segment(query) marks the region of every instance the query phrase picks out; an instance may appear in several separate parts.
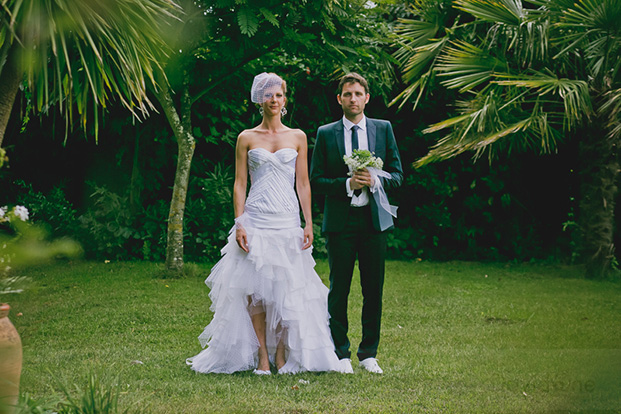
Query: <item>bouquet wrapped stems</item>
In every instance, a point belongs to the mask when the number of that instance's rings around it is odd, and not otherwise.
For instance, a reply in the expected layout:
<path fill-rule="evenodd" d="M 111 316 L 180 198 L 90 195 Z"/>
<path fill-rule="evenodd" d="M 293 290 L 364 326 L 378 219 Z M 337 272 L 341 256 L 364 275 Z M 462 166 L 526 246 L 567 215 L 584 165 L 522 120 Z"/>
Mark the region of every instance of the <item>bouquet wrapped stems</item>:
<path fill-rule="evenodd" d="M 378 178 L 389 178 L 392 176 L 387 172 L 382 170 L 383 166 L 383 159 L 376 157 L 370 151 L 357 149 L 358 150 L 353 150 L 350 156 L 345 155 L 343 159 L 345 163 L 350 169 L 348 175 L 352 176 L 354 172 L 358 170 L 367 169 L 376 183 L 375 191 L 378 197 L 380 207 L 386 211 L 394 217 L 397 217 L 397 207 L 389 204 L 388 199 L 382 185 L 382 181 Z"/>

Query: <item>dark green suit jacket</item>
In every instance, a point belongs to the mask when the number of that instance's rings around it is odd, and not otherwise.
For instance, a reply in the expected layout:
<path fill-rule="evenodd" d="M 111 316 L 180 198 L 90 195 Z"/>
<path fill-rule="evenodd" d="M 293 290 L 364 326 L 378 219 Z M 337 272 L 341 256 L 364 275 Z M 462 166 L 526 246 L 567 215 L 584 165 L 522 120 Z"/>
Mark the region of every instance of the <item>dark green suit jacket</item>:
<path fill-rule="evenodd" d="M 349 170 L 343 160 L 345 154 L 344 129 L 342 119 L 332 123 L 321 126 L 318 130 L 311 163 L 310 178 L 313 194 L 325 194 L 323 232 L 338 232 L 344 229 L 351 206 L 351 198 L 347 196 L 346 185 Z M 367 118 L 367 134 L 369 150 L 384 161 L 384 170 L 391 174 L 391 178 L 380 178 L 385 191 L 401 185 L 403 177 L 401 162 L 392 127 L 389 121 Z M 369 192 L 374 228 L 378 231 L 383 231 L 393 227 L 393 220 L 391 215 L 379 207 L 379 202 L 373 193 Z"/>

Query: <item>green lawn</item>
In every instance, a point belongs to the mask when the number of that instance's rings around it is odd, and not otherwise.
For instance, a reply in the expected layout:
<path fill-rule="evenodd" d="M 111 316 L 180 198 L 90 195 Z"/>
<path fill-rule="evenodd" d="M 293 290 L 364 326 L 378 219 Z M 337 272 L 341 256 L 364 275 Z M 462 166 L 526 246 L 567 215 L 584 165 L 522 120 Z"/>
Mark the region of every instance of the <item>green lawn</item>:
<path fill-rule="evenodd" d="M 103 378 L 119 377 L 121 386 L 120 406 L 133 412 L 164 413 L 259 412 L 279 413 L 460 412 L 587 412 L 602 410 L 621 412 L 621 282 L 599 282 L 584 280 L 578 269 L 546 266 L 465 263 L 394 262 L 387 263 L 382 340 L 378 358 L 386 374 L 379 376 L 364 372 L 355 364 L 355 374 L 311 373 L 288 376 L 257 377 L 250 373 L 227 375 L 194 374 L 185 364 L 185 358 L 201 351 L 197 338 L 210 319 L 208 289 L 203 283 L 209 268 L 200 268 L 205 273 L 180 279 L 157 279 L 160 266 L 152 263 L 66 263 L 30 269 L 33 285 L 24 293 L 3 298 L 12 305 L 11 317 L 22 338 L 25 353 L 21 389 L 40 399 L 58 392 L 59 385 L 84 387 L 91 373 Z M 360 289 L 356 281 L 350 300 L 351 343 L 360 341 Z M 327 262 L 318 260 L 317 271 L 325 281 L 327 277 Z"/>

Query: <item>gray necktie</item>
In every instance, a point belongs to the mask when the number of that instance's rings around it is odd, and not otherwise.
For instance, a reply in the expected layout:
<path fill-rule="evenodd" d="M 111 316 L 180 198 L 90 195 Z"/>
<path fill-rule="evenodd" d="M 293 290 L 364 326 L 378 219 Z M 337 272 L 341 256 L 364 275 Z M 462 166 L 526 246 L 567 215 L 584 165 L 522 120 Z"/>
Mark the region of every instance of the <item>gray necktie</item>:
<path fill-rule="evenodd" d="M 357 125 L 353 125 L 351 129 L 352 150 L 352 153 L 354 149 L 355 150 L 359 149 L 359 145 L 357 129 L 361 128 Z M 354 190 L 354 194 L 358 197 L 361 193 L 361 189 L 356 189 L 358 190 Z"/>

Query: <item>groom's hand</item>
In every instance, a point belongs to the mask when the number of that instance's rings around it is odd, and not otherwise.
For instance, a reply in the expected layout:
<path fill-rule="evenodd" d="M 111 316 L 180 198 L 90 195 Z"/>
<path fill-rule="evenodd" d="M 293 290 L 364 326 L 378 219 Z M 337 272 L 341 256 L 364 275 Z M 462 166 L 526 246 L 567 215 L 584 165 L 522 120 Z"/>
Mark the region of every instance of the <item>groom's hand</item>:
<path fill-rule="evenodd" d="M 356 170 L 353 175 L 352 179 L 350 182 L 350 187 L 354 190 L 361 189 L 366 186 L 367 187 L 371 187 L 375 184 L 373 178 L 369 172 L 366 168 L 360 170 Z"/>

